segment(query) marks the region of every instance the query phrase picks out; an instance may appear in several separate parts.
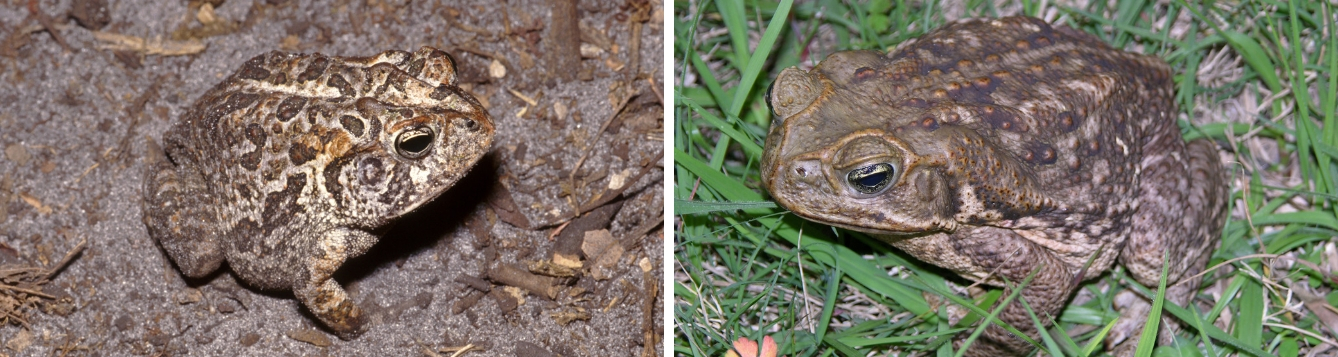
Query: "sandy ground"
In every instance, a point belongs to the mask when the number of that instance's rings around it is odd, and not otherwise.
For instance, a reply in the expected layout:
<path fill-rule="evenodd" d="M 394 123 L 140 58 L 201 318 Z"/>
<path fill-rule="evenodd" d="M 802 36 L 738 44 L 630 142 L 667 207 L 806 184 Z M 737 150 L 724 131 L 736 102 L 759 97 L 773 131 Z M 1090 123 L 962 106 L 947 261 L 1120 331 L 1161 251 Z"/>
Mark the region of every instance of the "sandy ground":
<path fill-rule="evenodd" d="M 206 355 L 211 356 L 429 355 L 471 343 L 483 349 L 464 356 L 639 356 L 647 346 L 657 353 L 662 331 L 662 251 L 663 168 L 661 68 L 663 41 L 661 3 L 653 0 L 638 39 L 632 40 L 637 7 L 615 0 L 583 0 L 577 9 L 588 50 L 602 46 L 605 51 L 578 62 L 553 59 L 553 5 L 546 1 L 370 1 L 228 0 L 217 5 L 214 20 L 201 15 L 199 2 L 131 0 L 108 3 L 104 27 L 91 15 L 87 24 L 70 20 L 72 1 L 40 1 L 45 22 L 31 15 L 28 1 L 0 0 L 0 150 L 0 279 L 10 266 L 51 267 L 83 240 L 88 247 L 41 290 L 56 299 L 30 297 L 29 308 L 0 307 L 24 316 L 0 327 L 0 354 L 30 356 Z M 147 235 L 140 214 L 141 181 L 147 149 L 197 97 L 251 57 L 272 50 L 367 56 L 388 49 L 414 50 L 425 44 L 449 51 L 460 63 L 463 81 L 489 108 L 497 127 L 494 148 L 467 178 L 435 202 L 403 220 L 366 255 L 343 265 L 338 281 L 381 320 L 360 338 L 344 342 L 328 332 L 286 291 L 257 291 L 225 269 L 204 279 L 185 279 Z M 524 293 L 520 302 L 495 283 L 469 287 L 461 277 L 487 277 L 490 268 L 550 258 L 559 243 L 581 230 L 550 239 L 555 230 L 578 213 L 597 207 L 601 197 L 620 197 L 611 220 L 567 229 L 608 229 L 626 252 L 595 280 L 590 272 L 563 285 L 554 299 Z M 190 43 L 167 43 L 159 49 L 185 52 L 171 55 L 108 49 L 94 31 L 146 39 L 200 39 L 203 50 L 192 49 Z M 583 311 L 589 319 L 560 324 L 553 315 Z M 491 74 L 490 65 L 506 68 L 500 79 Z M 625 178 L 621 191 L 608 187 Z M 4 289 L 5 298 L 24 295 Z"/>

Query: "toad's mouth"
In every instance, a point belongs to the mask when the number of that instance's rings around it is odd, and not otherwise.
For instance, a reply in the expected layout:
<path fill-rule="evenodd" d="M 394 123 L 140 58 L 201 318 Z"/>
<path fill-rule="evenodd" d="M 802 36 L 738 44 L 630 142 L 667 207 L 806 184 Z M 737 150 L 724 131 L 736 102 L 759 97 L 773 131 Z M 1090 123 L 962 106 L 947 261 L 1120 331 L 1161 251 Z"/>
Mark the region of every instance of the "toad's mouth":
<path fill-rule="evenodd" d="M 902 240 L 943 233 L 947 231 L 946 229 L 925 229 L 918 227 L 898 227 L 901 229 L 894 229 L 894 227 L 882 226 L 875 225 L 870 222 L 857 222 L 862 225 L 855 225 L 849 217 L 839 217 L 846 220 L 834 220 L 829 217 L 816 216 L 795 211 L 790 211 L 800 217 L 813 222 L 826 225 L 879 237 L 884 240 Z M 887 224 L 893 223 L 885 219 L 878 223 Z"/>

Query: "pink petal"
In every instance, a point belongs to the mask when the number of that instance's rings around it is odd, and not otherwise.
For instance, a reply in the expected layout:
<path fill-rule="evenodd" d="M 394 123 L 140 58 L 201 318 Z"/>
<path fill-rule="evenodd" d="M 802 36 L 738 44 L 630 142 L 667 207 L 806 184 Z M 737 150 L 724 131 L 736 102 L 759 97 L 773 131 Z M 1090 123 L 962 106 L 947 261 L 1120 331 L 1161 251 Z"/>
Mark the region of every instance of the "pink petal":
<path fill-rule="evenodd" d="M 736 350 L 743 357 L 759 357 L 757 343 L 744 337 L 739 337 L 733 344 L 735 352 Z"/>
<path fill-rule="evenodd" d="M 764 336 L 762 343 L 760 357 L 776 357 L 778 353 L 778 347 L 776 343 L 772 337 L 768 336 Z"/>

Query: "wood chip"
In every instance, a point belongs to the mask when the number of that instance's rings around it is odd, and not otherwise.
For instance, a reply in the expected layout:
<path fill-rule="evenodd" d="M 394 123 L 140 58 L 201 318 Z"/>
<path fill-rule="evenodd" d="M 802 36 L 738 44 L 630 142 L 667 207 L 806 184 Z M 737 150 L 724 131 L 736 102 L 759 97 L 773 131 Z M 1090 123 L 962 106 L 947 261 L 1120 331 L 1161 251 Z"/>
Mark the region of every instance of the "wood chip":
<path fill-rule="evenodd" d="M 582 308 L 578 307 L 573 308 L 567 308 L 550 314 L 555 320 L 558 323 L 562 325 L 566 325 L 572 322 L 580 320 L 583 321 L 590 321 L 591 315 Z"/>
<path fill-rule="evenodd" d="M 532 274 L 525 270 L 519 269 L 508 264 L 498 264 L 488 271 L 488 278 L 495 283 L 522 288 L 530 292 L 551 300 L 555 298 L 560 288 L 553 283 L 554 279 Z"/>
<path fill-rule="evenodd" d="M 536 100 L 513 89 L 507 87 L 507 91 L 520 99 L 525 102 L 530 106 L 535 106 L 538 104 Z"/>
<path fill-rule="evenodd" d="M 494 60 L 489 64 L 489 74 L 492 78 L 499 79 L 506 77 L 506 68 L 501 62 L 496 59 L 492 59 Z M 531 105 L 535 105 L 532 102 Z"/>
<path fill-rule="evenodd" d="M 168 40 L 158 37 L 151 39 L 100 31 L 93 31 L 94 38 L 104 43 L 97 46 L 101 49 L 118 50 L 139 52 L 148 55 L 176 56 L 196 54 L 203 52 L 207 47 L 205 43 L 198 39 L 192 39 L 180 41 Z"/>
<path fill-rule="evenodd" d="M 579 256 L 576 256 L 564 254 L 555 254 L 552 260 L 553 264 L 567 268 L 572 269 L 580 269 L 584 266 Z"/>
<path fill-rule="evenodd" d="M 52 213 L 53 209 L 49 206 L 45 205 L 37 198 L 25 192 L 21 192 L 23 193 L 19 193 L 20 198 L 28 204 L 36 209 L 39 213 L 44 214 L 48 214 Z"/>
<path fill-rule="evenodd" d="M 526 269 L 533 273 L 553 277 L 564 278 L 577 277 L 579 266 L 574 268 L 557 264 L 553 261 L 545 260 L 539 261 L 525 261 Z M 579 265 L 579 261 L 575 262 Z"/>
<path fill-rule="evenodd" d="M 308 328 L 298 328 L 286 332 L 285 335 L 291 339 L 307 343 L 321 347 L 327 347 L 331 345 L 331 341 L 324 333 Z"/>

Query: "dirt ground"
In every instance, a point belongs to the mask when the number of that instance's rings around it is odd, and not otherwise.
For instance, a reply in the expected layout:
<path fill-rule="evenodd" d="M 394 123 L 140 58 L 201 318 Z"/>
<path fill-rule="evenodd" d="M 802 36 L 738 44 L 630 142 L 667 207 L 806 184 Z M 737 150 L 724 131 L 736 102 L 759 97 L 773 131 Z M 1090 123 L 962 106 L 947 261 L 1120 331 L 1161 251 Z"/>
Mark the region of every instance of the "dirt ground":
<path fill-rule="evenodd" d="M 662 351 L 663 145 L 662 1 L 584 0 L 573 8 L 548 1 L 386 1 L 214 0 L 212 13 L 202 2 L 133 0 L 108 2 L 100 13 L 96 1 L 0 1 L 0 177 L 0 322 L 0 356 L 240 355 L 307 356 L 337 355 L 451 355 L 456 347 L 475 346 L 462 356 L 653 356 Z M 274 50 L 360 57 L 391 49 L 412 51 L 425 44 L 448 51 L 459 61 L 462 83 L 487 106 L 495 121 L 497 139 L 491 151 L 468 176 L 439 199 L 400 221 L 367 255 L 347 262 L 337 279 L 377 320 L 362 337 L 346 342 L 329 333 L 286 291 L 256 291 L 225 268 L 205 279 L 185 279 L 146 232 L 139 213 L 147 140 L 157 140 L 197 97 L 253 56 Z M 576 278 L 529 278 L 556 286 L 551 297 L 499 284 L 498 271 L 524 270 L 527 261 L 546 261 L 559 251 L 576 256 L 587 233 L 607 229 L 622 255 L 590 255 Z M 52 271 L 82 241 L 86 244 L 61 271 Z M 574 55 L 578 38 L 584 59 Z"/>

